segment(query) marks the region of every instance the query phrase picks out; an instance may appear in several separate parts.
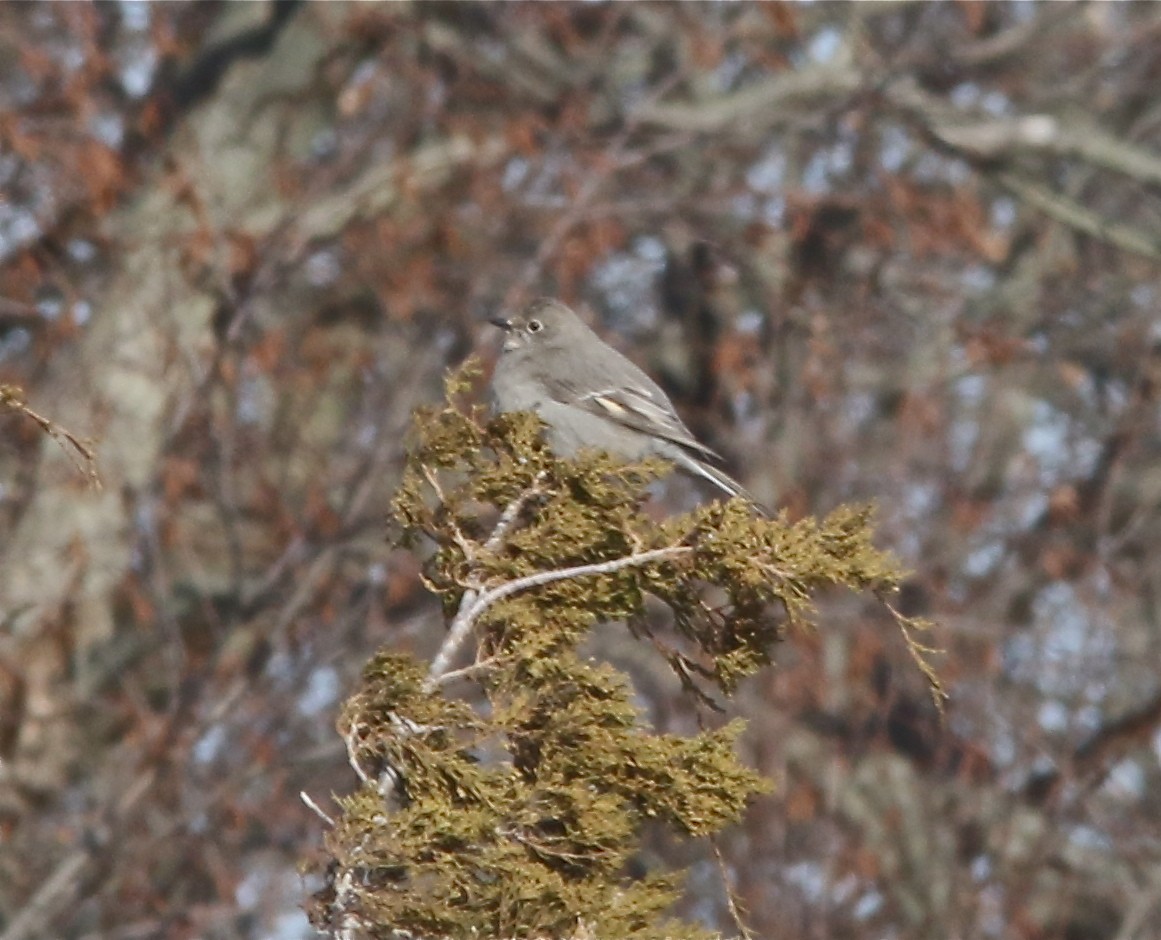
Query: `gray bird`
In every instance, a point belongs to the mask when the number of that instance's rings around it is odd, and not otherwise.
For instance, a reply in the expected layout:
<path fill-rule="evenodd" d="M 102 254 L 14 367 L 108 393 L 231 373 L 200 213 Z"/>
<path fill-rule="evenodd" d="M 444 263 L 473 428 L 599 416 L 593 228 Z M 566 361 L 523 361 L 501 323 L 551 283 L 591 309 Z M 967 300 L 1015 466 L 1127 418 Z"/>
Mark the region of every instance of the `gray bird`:
<path fill-rule="evenodd" d="M 582 448 L 604 450 L 632 461 L 654 456 L 664 458 L 688 473 L 706 479 L 731 496 L 742 496 L 765 514 L 738 482 L 706 461 L 722 461 L 718 454 L 694 438 L 661 388 L 638 367 L 598 337 L 572 310 L 556 300 L 540 297 L 513 318 L 495 318 L 489 321 L 505 331 L 504 348 L 493 375 L 492 388 L 495 405 L 500 412 L 533 411 L 546 423 L 548 444 L 558 456 L 569 458 Z"/>

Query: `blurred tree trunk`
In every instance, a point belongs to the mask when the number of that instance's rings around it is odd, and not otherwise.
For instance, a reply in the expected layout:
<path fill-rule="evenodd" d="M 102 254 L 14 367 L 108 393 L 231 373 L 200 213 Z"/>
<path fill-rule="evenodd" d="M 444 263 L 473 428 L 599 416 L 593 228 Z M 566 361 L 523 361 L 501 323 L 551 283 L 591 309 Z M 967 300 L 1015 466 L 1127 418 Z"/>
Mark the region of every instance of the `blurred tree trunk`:
<path fill-rule="evenodd" d="M 166 486 L 162 458 L 168 440 L 201 396 L 222 393 L 211 379 L 225 361 L 218 350 L 254 315 L 254 301 L 241 289 L 245 250 L 287 228 L 296 211 L 271 170 L 289 139 L 305 147 L 314 131 L 318 112 L 302 105 L 328 47 L 327 31 L 340 26 L 345 8 L 320 5 L 293 17 L 268 55 L 234 63 L 214 93 L 178 120 L 163 154 L 142 169 L 144 177 L 127 200 L 104 219 L 100 236 L 118 246 L 106 288 L 93 300 L 92 321 L 53 358 L 37 388 L 36 406 L 64 426 L 95 437 L 102 488 L 85 487 L 68 455 L 51 440 L 43 444 L 36 490 L 9 538 L 0 547 L 0 592 L 11 630 L 24 639 L 25 708 L 29 716 L 8 766 L 10 779 L 32 799 L 58 791 L 81 765 L 90 776 L 90 794 L 111 807 L 102 825 L 123 824 L 154 778 L 139 760 L 110 764 L 107 753 L 93 747 L 102 735 L 101 722 L 83 717 L 87 694 L 111 679 L 141 644 L 180 642 L 175 635 L 117 637 L 119 588 L 134 562 L 135 543 L 166 539 L 161 487 Z M 106 877 L 78 832 L 77 849 L 66 853 L 31 905 L 8 925 L 4 940 L 49 935 L 53 916 L 91 876 Z M 262 4 L 232 6 L 221 28 L 243 28 Z M 199 576 L 213 582 L 237 576 L 223 552 Z M 171 620 L 172 612 L 157 610 L 158 626 Z M 64 689 L 72 690 L 72 701 L 59 700 Z"/>

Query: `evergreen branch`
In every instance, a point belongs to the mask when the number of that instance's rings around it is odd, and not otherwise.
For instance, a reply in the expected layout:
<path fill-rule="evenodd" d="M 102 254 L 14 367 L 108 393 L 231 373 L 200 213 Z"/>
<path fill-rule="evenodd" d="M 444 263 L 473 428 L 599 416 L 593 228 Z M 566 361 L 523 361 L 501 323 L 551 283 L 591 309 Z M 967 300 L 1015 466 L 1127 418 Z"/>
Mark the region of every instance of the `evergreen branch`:
<path fill-rule="evenodd" d="M 920 642 L 915 636 L 915 632 L 930 629 L 932 625 L 929 621 L 919 618 L 906 616 L 887 600 L 882 592 L 876 592 L 877 597 L 891 615 L 899 628 L 910 657 L 927 680 L 931 696 L 939 714 L 944 715 L 946 701 L 950 698 L 930 660 L 931 657 L 943 654 L 944 650 L 938 647 Z"/>
<path fill-rule="evenodd" d="M 712 834 L 709 838 L 709 845 L 714 856 L 726 897 L 727 908 L 736 926 L 740 932 L 739 937 L 743 940 L 755 940 L 755 935 L 745 921 L 740 899 L 736 895 L 731 883 L 727 866 L 721 850 L 719 839 Z"/>
<path fill-rule="evenodd" d="M 667 876 L 640 882 L 625 878 L 625 864 L 653 820 L 686 837 L 712 836 L 740 819 L 749 801 L 768 787 L 735 754 L 740 722 L 685 737 L 652 733 L 641 720 L 629 680 L 611 665 L 592 661 L 579 647 L 595 623 L 625 622 L 637 637 L 647 637 L 698 701 L 717 708 L 697 684 L 710 681 L 729 697 L 741 679 L 768 665 L 783 628 L 770 605 L 781 601 L 789 621 L 809 621 L 816 592 L 835 583 L 881 596 L 903 577 L 895 560 L 873 546 L 870 506 L 841 507 L 823 520 L 758 519 L 741 503 L 715 504 L 661 524 L 642 512 L 646 486 L 666 469 L 650 462 L 626 466 L 597 453 L 570 462 L 553 458 L 539 439 L 543 429 L 533 415 L 508 415 L 483 425 L 479 411 L 457 404 L 464 390 L 460 372 L 448 378 L 449 407 L 418 419 L 419 438 L 393 506 L 406 544 L 432 539 L 437 547 L 424 567 L 424 583 L 447 602 L 448 633 L 430 665 L 407 654 L 381 652 L 365 668 L 362 686 L 346 707 L 338 725 L 361 788 L 345 799 L 326 840 L 334 858 L 313 919 L 342 940 L 382 931 L 419 936 L 707 938 L 697 927 L 657 922 L 676 897 L 677 881 Z M 662 641 L 650 629 L 647 605 L 650 595 L 670 606 L 679 646 Z M 920 620 L 899 620 L 910 654 L 924 665 L 934 652 L 917 639 Z M 742 909 L 715 841 L 714 849 L 740 936 L 748 937 Z M 481 684 L 479 702 L 446 695 L 450 684 L 464 679 Z M 536 898 L 514 915 L 509 903 L 514 889 Z M 440 899 L 480 897 L 470 910 Z"/>

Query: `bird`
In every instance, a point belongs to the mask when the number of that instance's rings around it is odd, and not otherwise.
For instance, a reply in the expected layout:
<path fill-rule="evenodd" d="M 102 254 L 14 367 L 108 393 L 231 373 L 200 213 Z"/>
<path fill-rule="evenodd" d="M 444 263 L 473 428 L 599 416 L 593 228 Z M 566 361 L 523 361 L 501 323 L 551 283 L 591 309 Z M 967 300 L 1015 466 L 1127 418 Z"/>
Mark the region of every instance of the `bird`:
<path fill-rule="evenodd" d="M 687 474 L 707 480 L 730 497 L 743 497 L 762 516 L 769 515 L 738 482 L 713 464 L 722 462 L 721 456 L 697 439 L 680 418 L 668 396 L 644 371 L 604 341 L 571 309 L 556 299 L 543 297 L 533 300 L 515 316 L 490 318 L 490 322 L 505 332 L 502 349 L 491 383 L 493 403 L 500 413 L 527 411 L 536 413 L 546 426 L 546 441 L 558 457 L 570 458 L 583 449 L 602 450 L 631 461 L 654 457 L 665 458 Z"/>

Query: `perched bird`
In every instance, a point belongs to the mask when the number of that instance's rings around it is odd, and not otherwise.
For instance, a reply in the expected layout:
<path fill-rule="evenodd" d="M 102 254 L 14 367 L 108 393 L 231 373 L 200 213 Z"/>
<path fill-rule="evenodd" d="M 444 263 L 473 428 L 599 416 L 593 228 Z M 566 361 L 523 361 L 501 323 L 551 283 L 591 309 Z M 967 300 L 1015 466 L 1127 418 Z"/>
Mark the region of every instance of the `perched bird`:
<path fill-rule="evenodd" d="M 493 375 L 492 388 L 495 405 L 500 412 L 533 411 L 546 423 L 548 444 L 559 457 L 570 457 L 583 448 L 604 450 L 629 460 L 660 456 L 691 475 L 704 478 L 731 496 L 743 496 L 761 513 L 766 514 L 738 482 L 706 461 L 722 461 L 718 454 L 694 438 L 661 388 L 638 367 L 599 338 L 571 309 L 556 300 L 540 297 L 513 318 L 496 318 L 489 321 L 505 331 L 504 348 Z"/>

